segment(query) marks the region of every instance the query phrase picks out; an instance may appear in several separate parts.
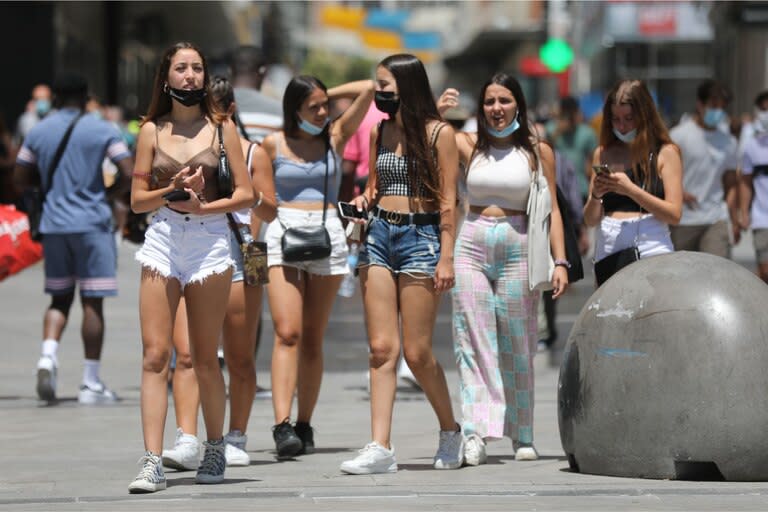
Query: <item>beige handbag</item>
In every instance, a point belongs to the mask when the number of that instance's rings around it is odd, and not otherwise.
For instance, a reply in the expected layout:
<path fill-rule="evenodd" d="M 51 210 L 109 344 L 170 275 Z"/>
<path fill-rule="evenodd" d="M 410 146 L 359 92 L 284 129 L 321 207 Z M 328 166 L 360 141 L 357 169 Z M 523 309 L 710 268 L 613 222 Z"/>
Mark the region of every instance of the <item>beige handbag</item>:
<path fill-rule="evenodd" d="M 552 200 L 547 181 L 543 171 L 541 157 L 535 144 L 534 149 L 538 163 L 537 168 L 532 172 L 530 189 L 527 206 L 528 224 L 528 269 L 529 289 L 543 291 L 552 289 L 552 281 L 555 265 L 551 254 L 550 237 L 550 230 L 552 206 Z"/>

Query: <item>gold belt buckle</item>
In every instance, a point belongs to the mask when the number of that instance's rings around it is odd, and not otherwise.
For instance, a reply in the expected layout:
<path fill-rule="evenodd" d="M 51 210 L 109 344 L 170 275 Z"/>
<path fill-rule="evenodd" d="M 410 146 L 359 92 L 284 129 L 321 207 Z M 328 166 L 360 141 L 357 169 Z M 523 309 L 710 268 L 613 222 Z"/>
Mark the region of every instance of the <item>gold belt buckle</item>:
<path fill-rule="evenodd" d="M 397 211 L 387 211 L 386 214 L 386 219 L 390 224 L 394 224 L 399 225 L 401 222 L 403 218 L 403 214 Z"/>

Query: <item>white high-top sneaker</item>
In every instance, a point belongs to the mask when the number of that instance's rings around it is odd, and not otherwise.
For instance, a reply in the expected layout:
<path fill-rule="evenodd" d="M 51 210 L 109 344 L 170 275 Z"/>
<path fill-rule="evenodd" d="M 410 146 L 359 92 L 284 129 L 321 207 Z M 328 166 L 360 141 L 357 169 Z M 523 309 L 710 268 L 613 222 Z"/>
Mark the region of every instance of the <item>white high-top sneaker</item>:
<path fill-rule="evenodd" d="M 162 455 L 162 463 L 166 467 L 183 471 L 186 470 L 197 470 L 201 459 L 201 444 L 197 437 L 193 435 L 184 433 L 181 428 L 177 428 L 174 446 L 172 449 L 163 450 Z"/>

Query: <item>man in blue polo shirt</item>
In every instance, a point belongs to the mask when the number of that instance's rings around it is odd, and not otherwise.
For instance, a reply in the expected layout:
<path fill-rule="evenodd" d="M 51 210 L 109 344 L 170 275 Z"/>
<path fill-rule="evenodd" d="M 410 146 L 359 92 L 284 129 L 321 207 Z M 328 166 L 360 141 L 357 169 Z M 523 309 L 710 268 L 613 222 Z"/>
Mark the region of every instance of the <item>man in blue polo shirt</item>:
<path fill-rule="evenodd" d="M 50 114 L 29 132 L 17 156 L 15 172 L 17 182 L 22 188 L 38 182 L 47 193 L 40 225 L 45 262 L 45 291 L 53 297 L 44 317 L 42 352 L 37 369 L 37 393 L 41 400 L 56 401 L 57 350 L 73 302 L 76 282 L 79 286 L 83 310 L 82 333 L 85 356 L 84 373 L 77 400 L 86 404 L 110 403 L 117 400 L 116 395 L 104 385 L 99 376 L 99 370 L 104 330 L 103 297 L 117 295 L 115 241 L 111 231 L 111 214 L 102 174 L 102 162 L 106 156 L 116 164 L 120 172 L 118 183 L 110 189 L 110 194 L 124 193 L 129 188 L 133 159 L 116 128 L 94 116 L 82 115 L 87 98 L 87 82 L 78 74 L 62 73 L 53 84 L 54 104 L 59 110 Z M 70 125 L 74 126 L 51 181 L 51 166 L 60 143 Z"/>

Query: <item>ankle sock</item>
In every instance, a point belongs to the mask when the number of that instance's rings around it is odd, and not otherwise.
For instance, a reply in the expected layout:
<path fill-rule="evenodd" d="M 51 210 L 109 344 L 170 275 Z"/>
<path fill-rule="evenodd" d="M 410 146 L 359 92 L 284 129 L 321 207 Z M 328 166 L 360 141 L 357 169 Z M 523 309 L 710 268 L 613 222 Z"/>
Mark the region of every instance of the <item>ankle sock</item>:
<path fill-rule="evenodd" d="M 91 387 L 98 387 L 101 383 L 99 376 L 100 364 L 100 360 L 95 360 L 85 359 L 84 364 L 83 380 L 83 384 L 87 385 Z"/>
<path fill-rule="evenodd" d="M 57 367 L 58 365 L 57 353 L 59 346 L 59 342 L 54 339 L 47 339 L 42 342 L 41 356 L 46 356 L 52 359 Z"/>

